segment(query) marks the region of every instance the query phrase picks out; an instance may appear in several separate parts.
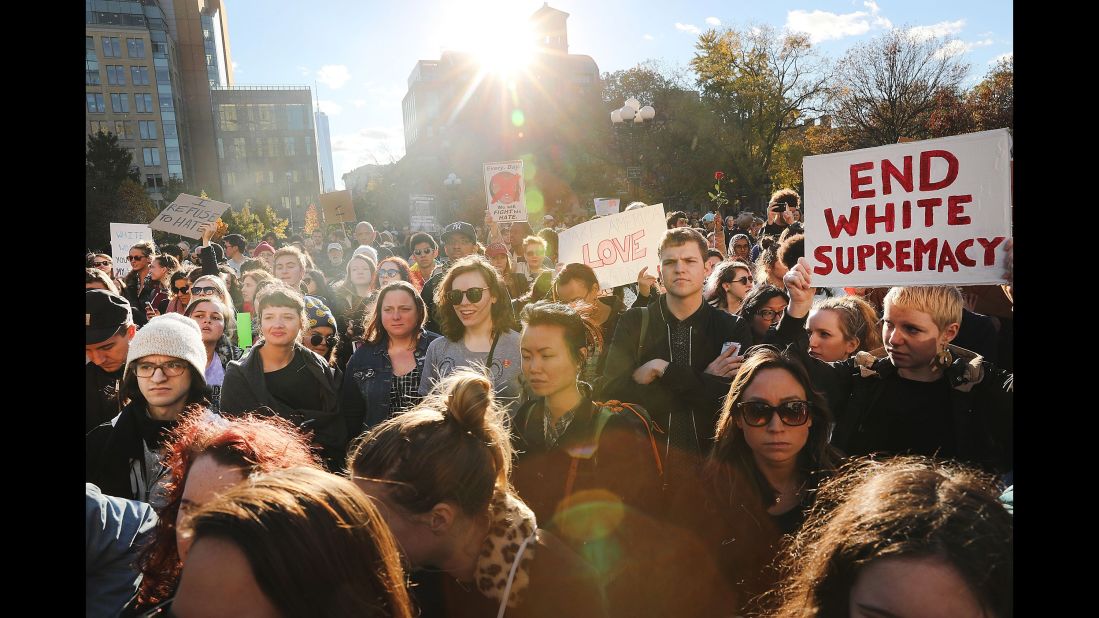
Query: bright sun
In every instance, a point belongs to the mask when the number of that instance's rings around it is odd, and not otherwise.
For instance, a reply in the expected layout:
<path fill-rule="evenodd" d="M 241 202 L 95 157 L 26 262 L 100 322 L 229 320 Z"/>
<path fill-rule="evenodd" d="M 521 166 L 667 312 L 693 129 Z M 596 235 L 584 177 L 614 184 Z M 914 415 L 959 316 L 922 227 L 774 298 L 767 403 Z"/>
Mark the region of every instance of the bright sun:
<path fill-rule="evenodd" d="M 533 55 L 534 43 L 528 20 L 530 10 L 521 3 L 512 1 L 482 0 L 478 2 L 451 3 L 447 8 L 453 11 L 444 38 L 444 48 L 470 53 L 476 58 L 485 72 L 501 75 L 511 75 L 527 67 Z"/>

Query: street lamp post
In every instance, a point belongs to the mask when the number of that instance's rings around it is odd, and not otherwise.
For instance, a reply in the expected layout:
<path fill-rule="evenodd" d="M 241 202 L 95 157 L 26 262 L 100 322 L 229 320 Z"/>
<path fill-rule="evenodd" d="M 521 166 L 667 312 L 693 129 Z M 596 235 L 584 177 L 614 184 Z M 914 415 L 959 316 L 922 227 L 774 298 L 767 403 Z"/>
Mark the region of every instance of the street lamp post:
<path fill-rule="evenodd" d="M 450 208 L 452 215 L 457 216 L 457 204 L 456 193 L 462 182 L 461 178 L 455 173 L 451 172 L 443 181 L 444 186 L 447 188 L 450 199 Z"/>
<path fill-rule="evenodd" d="M 612 111 L 610 115 L 612 127 L 619 131 L 632 131 L 634 127 L 649 126 L 656 114 L 655 108 L 651 105 L 642 106 L 638 99 L 631 97 L 625 101 L 622 108 Z M 638 197 L 641 178 L 639 165 L 635 170 L 632 178 L 630 169 L 627 165 L 626 174 L 627 181 L 636 180 L 634 199 Z M 631 134 L 631 146 L 635 146 L 636 144 Z M 627 161 L 625 155 L 623 155 L 623 162 Z M 642 156 L 638 156 L 639 163 Z"/>

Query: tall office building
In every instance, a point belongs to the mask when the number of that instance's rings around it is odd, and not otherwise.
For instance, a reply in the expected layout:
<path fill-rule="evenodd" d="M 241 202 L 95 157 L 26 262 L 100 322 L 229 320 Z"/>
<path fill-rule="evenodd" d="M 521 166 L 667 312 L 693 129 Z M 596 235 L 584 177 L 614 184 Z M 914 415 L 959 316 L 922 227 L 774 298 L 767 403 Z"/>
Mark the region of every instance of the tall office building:
<path fill-rule="evenodd" d="M 130 150 L 151 198 L 159 202 L 162 198 L 162 189 L 171 176 L 188 183 L 193 172 L 187 150 L 189 128 L 181 109 L 180 53 L 170 33 L 163 4 L 157 0 L 104 2 L 95 0 L 86 0 L 86 120 L 88 133 L 109 132 L 119 136 L 119 145 Z"/>
<path fill-rule="evenodd" d="M 276 86 L 239 86 L 234 88 L 214 88 L 212 92 L 216 149 L 223 200 L 237 209 L 247 205 L 255 208 L 270 204 L 283 216 L 291 219 L 293 230 L 301 229 L 306 205 L 316 202 L 320 186 L 310 87 Z"/>
<path fill-rule="evenodd" d="M 314 113 L 316 130 L 322 186 L 323 192 L 330 192 L 335 190 L 333 157 L 328 117 L 324 112 L 318 111 Z"/>

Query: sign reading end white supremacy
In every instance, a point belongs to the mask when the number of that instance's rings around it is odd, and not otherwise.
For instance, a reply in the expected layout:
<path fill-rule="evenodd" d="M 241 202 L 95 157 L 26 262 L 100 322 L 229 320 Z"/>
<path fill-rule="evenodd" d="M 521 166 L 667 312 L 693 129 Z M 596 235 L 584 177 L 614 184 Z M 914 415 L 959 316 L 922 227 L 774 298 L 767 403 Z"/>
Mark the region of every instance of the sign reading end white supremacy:
<path fill-rule="evenodd" d="M 228 203 L 220 202 L 187 194 L 179 194 L 175 201 L 158 214 L 150 224 L 150 229 L 178 234 L 184 236 L 197 239 L 201 238 L 201 231 L 197 228 L 205 223 L 216 221 L 230 206 Z"/>
<path fill-rule="evenodd" d="M 559 233 L 559 261 L 563 263 L 581 263 L 592 267 L 597 277 L 601 288 L 605 289 L 637 281 L 638 272 L 644 267 L 649 267 L 649 273 L 655 275 L 659 261 L 657 249 L 667 226 L 663 205 L 659 204 L 595 219 L 573 227 Z"/>
<path fill-rule="evenodd" d="M 814 287 L 844 286 L 863 287 L 902 285 L 970 285 L 1003 283 L 1004 244 L 1011 235 L 1011 203 L 1010 176 L 1011 136 L 1005 129 L 804 158 L 806 253 L 813 275 Z"/>

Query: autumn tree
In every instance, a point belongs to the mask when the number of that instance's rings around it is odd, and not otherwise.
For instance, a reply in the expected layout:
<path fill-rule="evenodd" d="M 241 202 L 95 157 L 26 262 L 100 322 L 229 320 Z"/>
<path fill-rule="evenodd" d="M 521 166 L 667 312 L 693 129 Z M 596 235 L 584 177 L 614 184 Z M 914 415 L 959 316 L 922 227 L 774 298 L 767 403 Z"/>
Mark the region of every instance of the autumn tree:
<path fill-rule="evenodd" d="M 780 33 L 770 26 L 757 26 L 741 29 L 710 30 L 700 35 L 691 64 L 704 100 L 720 121 L 717 132 L 721 148 L 730 164 L 730 175 L 747 197 L 749 205 L 759 208 L 776 185 L 771 166 L 784 134 L 797 128 L 805 114 L 819 111 L 831 70 L 828 61 L 811 46 L 808 36 L 803 33 Z"/>
<path fill-rule="evenodd" d="M 967 102 L 976 130 L 991 130 L 1001 128 L 1013 129 L 1014 98 L 1013 93 L 1013 58 L 1009 57 L 998 62 L 989 72 L 982 81 L 971 90 L 967 97 Z"/>
<path fill-rule="evenodd" d="M 311 234 L 315 229 L 319 229 L 320 225 L 318 216 L 317 207 L 315 204 L 310 204 L 306 210 L 303 228 L 303 233 L 307 236 Z"/>
<path fill-rule="evenodd" d="M 86 145 L 86 200 L 85 207 L 87 248 L 101 248 L 109 242 L 109 223 L 147 223 L 156 212 L 148 213 L 153 208 L 140 183 L 140 175 L 137 167 L 133 165 L 131 151 L 118 145 L 118 137 L 112 133 L 98 132 L 94 135 L 88 135 Z"/>
<path fill-rule="evenodd" d="M 946 102 L 950 93 L 958 91 L 969 68 L 947 39 L 923 36 L 908 29 L 892 29 L 849 50 L 838 66 L 831 93 L 831 107 L 834 118 L 851 137 L 853 147 L 860 148 L 897 143 L 900 137 L 919 139 L 931 138 L 930 119 L 939 104 Z"/>

